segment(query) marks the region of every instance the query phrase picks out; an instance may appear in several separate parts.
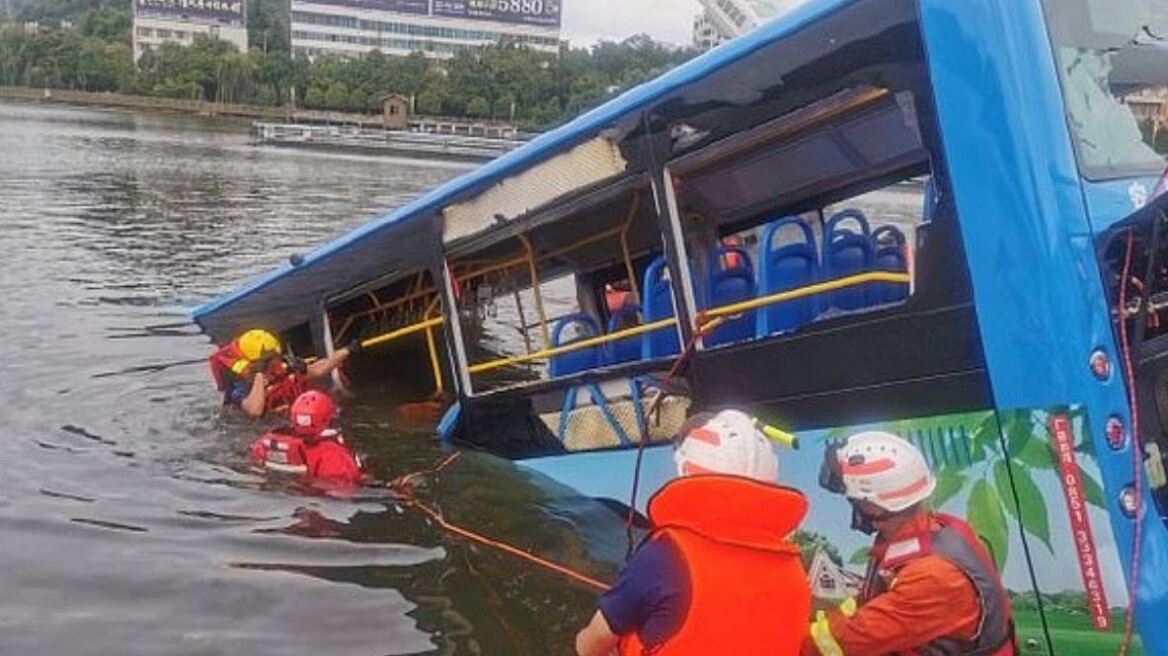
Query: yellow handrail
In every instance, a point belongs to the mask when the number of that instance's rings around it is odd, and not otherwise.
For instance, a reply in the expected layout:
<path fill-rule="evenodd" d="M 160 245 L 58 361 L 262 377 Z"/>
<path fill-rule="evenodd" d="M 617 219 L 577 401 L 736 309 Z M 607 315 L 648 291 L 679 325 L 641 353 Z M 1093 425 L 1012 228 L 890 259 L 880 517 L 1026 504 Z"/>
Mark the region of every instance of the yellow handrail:
<path fill-rule="evenodd" d="M 620 232 L 621 247 L 631 292 L 635 304 L 640 305 L 641 301 L 639 287 L 636 277 L 636 273 L 632 262 L 628 240 L 628 233 L 640 209 L 641 196 L 639 192 L 635 192 L 624 223 Z"/>
<path fill-rule="evenodd" d="M 533 360 L 542 359 L 591 347 L 661 329 L 676 324 L 676 319 L 672 317 L 609 334 L 588 338 L 565 345 L 527 354 L 490 361 L 470 366 L 468 370 L 471 374 L 480 373 L 513 364 L 519 364 Z"/>
<path fill-rule="evenodd" d="M 705 316 L 714 318 L 727 316 L 769 305 L 858 285 L 878 282 L 907 283 L 912 279 L 907 274 L 888 272 L 870 272 L 832 280 L 707 310 Z M 527 354 L 494 360 L 470 366 L 467 371 L 472 374 L 481 373 L 502 367 L 556 356 L 581 350 L 662 329 L 677 324 L 677 319 L 673 317 L 607 334 L 576 341 L 565 345 Z"/>
<path fill-rule="evenodd" d="M 705 315 L 712 317 L 732 315 L 769 305 L 862 284 L 881 282 L 892 283 L 910 283 L 912 278 L 907 274 L 890 272 L 868 272 L 815 284 L 748 300 L 717 307 L 705 311 Z"/>
<path fill-rule="evenodd" d="M 531 242 L 526 234 L 521 234 L 517 236 L 523 246 L 527 257 L 532 292 L 538 317 L 541 322 L 541 332 L 545 349 L 552 345 L 542 298 L 535 251 Z"/>
<path fill-rule="evenodd" d="M 436 317 L 377 336 L 361 341 L 362 348 L 369 348 L 375 346 L 441 325 L 445 322 L 445 317 Z"/>
<path fill-rule="evenodd" d="M 434 397 L 440 396 L 444 390 L 444 386 L 440 361 L 438 355 L 434 333 L 432 328 L 425 328 L 425 334 L 435 385 Z"/>

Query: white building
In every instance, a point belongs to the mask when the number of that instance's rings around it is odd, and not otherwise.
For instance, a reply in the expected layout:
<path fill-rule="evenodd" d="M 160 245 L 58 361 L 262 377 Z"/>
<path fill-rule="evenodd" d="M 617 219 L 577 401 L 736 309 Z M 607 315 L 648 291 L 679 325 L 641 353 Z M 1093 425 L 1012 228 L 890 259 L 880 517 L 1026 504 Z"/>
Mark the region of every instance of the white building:
<path fill-rule="evenodd" d="M 704 9 L 695 19 L 694 24 L 693 43 L 696 48 L 705 49 L 715 47 L 723 42 L 752 31 L 762 24 L 803 4 L 807 0 L 699 0 Z"/>
<path fill-rule="evenodd" d="M 807 569 L 813 597 L 821 601 L 840 601 L 858 595 L 863 581 L 863 576 L 836 564 L 823 549 L 817 549 Z"/>
<path fill-rule="evenodd" d="M 190 45 L 196 35 L 203 34 L 232 43 L 241 51 L 246 52 L 248 48 L 248 40 L 244 0 L 134 0 L 133 47 L 135 62 L 145 52 L 167 42 Z"/>
<path fill-rule="evenodd" d="M 433 57 L 449 57 L 459 50 L 500 43 L 518 43 L 536 50 L 554 53 L 559 51 L 561 28 L 561 1 L 556 0 L 291 0 L 291 42 L 294 53 L 314 56 L 325 53 L 353 57 L 375 50 L 388 54 L 403 55 L 420 52 Z"/>
<path fill-rule="evenodd" d="M 719 45 L 726 40 L 720 31 L 716 28 L 707 11 L 703 11 L 694 16 L 693 33 L 693 46 L 701 50 L 709 50 Z"/>

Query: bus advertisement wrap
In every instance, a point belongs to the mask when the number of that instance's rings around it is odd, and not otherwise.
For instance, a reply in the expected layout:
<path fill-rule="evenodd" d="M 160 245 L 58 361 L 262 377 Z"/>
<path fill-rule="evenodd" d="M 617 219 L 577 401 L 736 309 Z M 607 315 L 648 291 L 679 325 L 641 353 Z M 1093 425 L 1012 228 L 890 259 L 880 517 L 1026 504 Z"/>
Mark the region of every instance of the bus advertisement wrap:
<path fill-rule="evenodd" d="M 245 6 L 243 0 L 135 0 L 135 10 L 138 15 L 168 16 L 194 18 L 228 24 L 245 24 Z"/>
<path fill-rule="evenodd" d="M 561 0 L 433 0 L 433 15 L 495 21 L 497 22 L 555 27 L 561 27 Z"/>

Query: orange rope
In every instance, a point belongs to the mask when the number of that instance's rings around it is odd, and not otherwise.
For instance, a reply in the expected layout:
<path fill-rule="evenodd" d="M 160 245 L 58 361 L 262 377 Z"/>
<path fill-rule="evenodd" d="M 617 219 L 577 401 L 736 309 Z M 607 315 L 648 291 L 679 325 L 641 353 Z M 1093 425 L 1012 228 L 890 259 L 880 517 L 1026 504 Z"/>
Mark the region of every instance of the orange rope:
<path fill-rule="evenodd" d="M 449 532 L 528 561 L 544 568 L 561 574 L 601 591 L 606 591 L 611 587 L 602 582 L 568 568 L 512 546 L 503 542 L 490 538 L 461 527 L 443 518 L 438 512 L 419 500 L 412 499 L 411 504 L 429 517 L 438 525 Z"/>
<path fill-rule="evenodd" d="M 441 461 L 437 466 L 429 469 L 416 471 L 399 478 L 394 481 L 394 487 L 399 486 L 403 487 L 407 485 L 415 478 L 425 475 L 431 475 L 439 473 L 460 457 L 460 452 L 454 452 Z"/>
<path fill-rule="evenodd" d="M 484 536 L 447 520 L 441 514 L 425 503 L 414 496 L 408 484 L 419 476 L 438 474 L 458 459 L 461 453 L 455 452 L 446 457 L 436 467 L 411 473 L 397 479 L 392 486 L 401 489 L 405 497 L 405 502 L 425 514 L 441 528 L 450 533 L 517 557 L 548 570 L 558 573 L 603 592 L 609 589 L 609 585 L 557 563 L 550 561 L 501 541 Z"/>
<path fill-rule="evenodd" d="M 1118 656 L 1127 656 L 1133 640 L 1136 599 L 1138 590 L 1141 554 L 1143 510 L 1142 495 L 1142 446 L 1140 436 L 1138 398 L 1127 327 L 1126 293 L 1129 282 L 1134 246 L 1134 234 L 1130 227 L 1126 235 L 1126 252 L 1118 293 L 1117 321 L 1122 359 L 1129 397 L 1129 411 L 1132 423 L 1131 438 L 1133 481 L 1136 504 L 1134 519 L 1131 565 L 1127 586 L 1128 600 L 1121 642 L 1118 651 Z M 1145 289 L 1141 310 L 1133 315 L 1137 322 L 1141 319 L 1141 314 L 1146 310 L 1148 293 Z M 1154 248 L 1157 227 L 1154 222 L 1152 244 L 1149 248 Z M 1153 259 L 1157 253 L 1149 252 L 1149 260 Z M 1159 216 L 1152 220 L 1159 222 Z M 1152 283 L 1149 279 L 1149 290 Z"/>

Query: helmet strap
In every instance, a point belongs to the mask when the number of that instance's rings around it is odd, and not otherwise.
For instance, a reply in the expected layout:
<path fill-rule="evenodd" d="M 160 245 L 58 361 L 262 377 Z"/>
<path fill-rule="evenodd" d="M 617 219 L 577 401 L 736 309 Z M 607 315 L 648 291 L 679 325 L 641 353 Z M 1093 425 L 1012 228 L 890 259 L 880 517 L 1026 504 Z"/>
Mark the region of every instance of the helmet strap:
<path fill-rule="evenodd" d="M 883 518 L 883 516 L 875 518 L 861 510 L 858 504 L 853 500 L 849 499 L 852 509 L 851 528 L 867 535 L 873 535 L 877 531 L 873 520 Z"/>
<path fill-rule="evenodd" d="M 921 504 L 916 504 L 899 511 L 882 511 L 877 514 L 862 511 L 857 501 L 849 498 L 849 502 L 852 507 L 852 520 L 851 527 L 867 535 L 872 535 L 877 532 L 876 522 L 883 522 L 914 514 L 919 510 Z"/>

